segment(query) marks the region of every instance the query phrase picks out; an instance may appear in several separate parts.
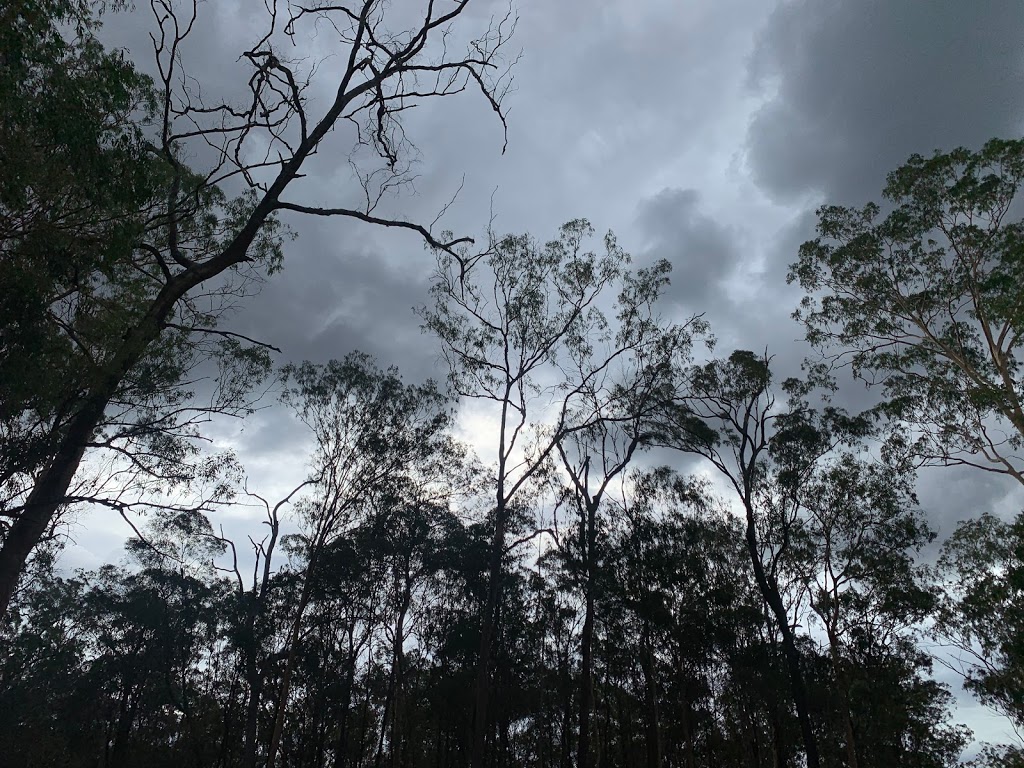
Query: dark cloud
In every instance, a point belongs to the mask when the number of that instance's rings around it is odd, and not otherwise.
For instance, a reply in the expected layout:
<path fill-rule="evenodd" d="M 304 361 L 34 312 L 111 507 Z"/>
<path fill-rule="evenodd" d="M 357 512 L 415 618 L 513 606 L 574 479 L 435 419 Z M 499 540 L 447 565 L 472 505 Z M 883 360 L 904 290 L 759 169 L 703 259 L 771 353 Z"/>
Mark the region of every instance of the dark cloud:
<path fill-rule="evenodd" d="M 241 311 L 235 321 L 249 333 L 284 350 L 286 360 L 323 362 L 358 350 L 374 355 L 383 366 L 398 365 L 406 378 L 419 379 L 436 375 L 436 349 L 420 330 L 413 308 L 429 302 L 429 276 L 433 260 L 414 235 L 381 236 L 364 225 L 314 221 L 302 222 L 302 235 L 290 249 L 282 274 L 269 278 L 260 296 Z M 402 262 L 412 265 L 403 269 Z"/>
<path fill-rule="evenodd" d="M 797 287 L 784 285 L 788 265 L 795 261 L 800 244 L 815 235 L 813 208 L 824 201 L 855 206 L 879 197 L 887 173 L 902 164 L 909 155 L 960 146 L 977 147 L 993 136 L 1018 137 L 1024 125 L 1024 5 L 1014 0 L 979 0 L 968 3 L 928 3 L 917 0 L 791 0 L 778 4 L 759 34 L 748 68 L 750 83 L 768 98 L 750 121 L 746 141 L 746 166 L 756 184 L 775 201 L 801 210 L 764 250 L 760 286 L 751 293 L 762 300 L 754 311 L 735 311 L 737 335 L 752 340 L 775 336 L 783 368 L 791 368 L 808 349 L 797 341 L 803 331 L 791 321 L 784 321 L 802 296 Z M 850 381 L 839 394 L 842 404 L 854 411 L 871 405 L 876 395 Z M 928 481 L 931 487 L 942 482 L 941 473 Z M 937 513 L 937 519 L 948 520 L 951 510 Z M 948 480 L 962 488 L 967 477 Z"/>
<path fill-rule="evenodd" d="M 959 521 L 976 518 L 986 511 L 1001 511 L 1003 507 L 1018 507 L 1021 494 L 1019 485 L 1010 478 L 981 471 L 968 467 L 943 468 L 936 467 L 919 470 L 917 489 L 920 504 L 939 537 L 937 544 L 953 533 Z"/>
<path fill-rule="evenodd" d="M 669 299 L 681 313 L 704 312 L 719 339 L 718 354 L 740 348 L 772 352 L 776 377 L 797 376 L 808 349 L 791 315 L 801 291 L 785 283 L 786 265 L 795 260 L 799 244 L 814 235 L 813 207 L 824 200 L 853 205 L 877 198 L 886 174 L 913 153 L 980 144 L 992 136 L 1017 136 L 1024 127 L 1024 7 L 1018 0 L 780 0 L 708 0 L 688 4 L 670 0 L 516 0 L 520 21 L 512 49 L 525 53 L 515 71 L 506 155 L 499 121 L 474 94 L 425 102 L 407 114 L 408 137 L 418 147 L 415 184 L 383 203 L 379 213 L 429 224 L 461 185 L 463 190 L 438 227 L 481 237 L 494 211 L 497 232 L 527 232 L 544 241 L 567 219 L 589 217 L 599 233 L 613 228 L 641 264 L 663 256 L 675 264 Z M 283 348 L 282 361 L 322 361 L 360 349 L 399 369 L 408 381 L 443 376 L 434 340 L 421 334 L 411 307 L 426 303 L 433 260 L 416 237 L 343 220 L 290 218 L 300 238 L 287 247 L 285 270 L 270 279 L 259 297 L 244 303 L 230 327 Z M 182 57 L 210 99 L 236 95 L 249 74 L 236 56 L 263 33 L 264 5 L 238 0 L 200 3 L 201 17 Z M 284 408 L 262 410 L 242 424 L 218 426 L 217 439 L 239 450 L 255 490 L 277 499 L 302 479 L 309 435 Z M 965 470 L 922 472 L 919 485 L 922 506 L 943 537 L 962 519 L 988 509 L 1013 511 L 1016 497 L 1001 479 Z M 288 199 L 316 205 L 353 205 L 360 197 L 347 165 L 351 134 L 342 128 L 332 134 Z M 74 529 L 80 547 L 68 549 L 70 564 L 87 566 L 118 558 L 125 528 L 100 511 Z M 149 72 L 154 72 L 148 32 L 155 27 L 146 3 L 133 12 L 107 15 L 107 34 Z M 333 39 L 327 29 L 294 50 L 309 65 L 317 62 L 327 85 L 339 59 L 330 57 Z M 508 8 L 505 0 L 473 0 L 455 30 L 479 29 Z M 259 529 L 258 513 L 227 511 L 228 534 L 241 541 Z M 863 386 L 846 385 L 839 402 L 854 412 L 874 402 Z M 688 471 L 696 462 L 659 450 L 643 457 L 647 464 L 670 462 Z M 309 94 L 320 105 L 332 95 L 325 84 Z M 393 3 L 390 12 L 414 12 L 420 3 Z M 964 717 L 977 724 L 984 716 L 965 708 Z M 192 162 L 209 159 L 197 148 Z"/>
<path fill-rule="evenodd" d="M 700 306 L 721 295 L 724 280 L 738 262 L 739 255 L 734 233 L 701 211 L 699 191 L 692 189 L 667 188 L 639 204 L 637 219 L 642 245 L 637 257 L 641 263 L 648 264 L 660 259 L 666 259 L 673 264 L 672 283 L 667 296 L 688 308 Z"/>
<path fill-rule="evenodd" d="M 766 90 L 778 89 L 751 122 L 748 141 L 750 167 L 758 183 L 771 195 L 793 201 L 820 194 L 837 203 L 852 204 L 877 197 L 885 175 L 912 154 L 963 146 L 976 147 L 992 136 L 1014 137 L 1024 128 L 1024 5 L 1016 0 L 929 3 L 918 0 L 795 0 L 779 5 L 766 25 L 751 64 L 751 79 Z"/>
<path fill-rule="evenodd" d="M 729 226 L 704 212 L 701 192 L 693 189 L 667 188 L 640 203 L 637 216 L 637 238 L 642 245 L 636 252 L 638 262 L 645 265 L 663 257 L 673 263 L 672 282 L 665 298 L 677 305 L 681 313 L 701 312 L 718 340 L 716 354 L 727 355 L 734 349 L 748 349 L 773 355 L 773 369 L 779 379 L 800 375 L 801 363 L 810 350 L 802 341 L 803 331 L 790 316 L 799 299 L 799 291 L 785 284 L 784 277 L 774 268 L 766 270 L 751 257 L 758 252 L 758 244 L 750 242 L 752 232 L 741 226 Z M 776 244 L 778 252 L 795 250 L 808 218 L 800 215 L 795 221 L 782 228 Z"/>

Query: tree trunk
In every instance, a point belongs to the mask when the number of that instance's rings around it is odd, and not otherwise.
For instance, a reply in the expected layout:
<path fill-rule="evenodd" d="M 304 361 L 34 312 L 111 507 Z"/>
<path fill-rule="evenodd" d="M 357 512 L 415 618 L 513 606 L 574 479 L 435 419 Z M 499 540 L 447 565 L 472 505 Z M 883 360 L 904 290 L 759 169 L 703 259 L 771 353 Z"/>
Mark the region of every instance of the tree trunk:
<path fill-rule="evenodd" d="M 109 765 L 113 768 L 120 768 L 125 765 L 127 746 L 130 736 L 136 709 L 135 705 L 131 700 L 131 686 L 123 682 L 124 689 L 120 700 L 119 715 L 112 748 L 110 752 Z"/>
<path fill-rule="evenodd" d="M 696 754 L 695 735 L 693 731 L 693 709 L 692 704 L 687 693 L 687 686 L 684 681 L 682 687 L 682 710 L 680 717 L 685 745 L 684 751 L 686 768 L 697 768 Z"/>
<path fill-rule="evenodd" d="M 58 510 L 64 503 L 68 489 L 80 465 L 86 446 L 103 415 L 109 396 L 93 395 L 71 422 L 60 448 L 49 464 L 38 476 L 21 512 L 11 525 L 0 549 L 0 618 L 5 616 L 16 589 L 25 564 L 33 549 L 47 532 Z"/>
<path fill-rule="evenodd" d="M 394 682 L 394 668 L 392 668 L 389 678 L 388 685 L 378 738 L 378 742 L 373 763 L 374 768 L 381 768 L 383 756 L 384 744 L 392 714 Z"/>
<path fill-rule="evenodd" d="M 593 762 L 590 734 L 590 717 L 593 699 L 592 660 L 592 652 L 595 616 L 594 586 L 596 531 L 596 504 L 587 504 L 584 523 L 586 544 L 583 563 L 585 599 L 585 617 L 581 638 L 581 668 L 580 681 L 578 753 L 577 764 L 578 768 L 592 768 Z"/>
<path fill-rule="evenodd" d="M 746 541 L 756 580 L 763 598 L 773 613 L 782 635 L 783 650 L 787 665 L 794 702 L 797 712 L 807 760 L 807 768 L 820 768 L 820 761 L 809 710 L 809 703 L 794 634 L 790 626 L 787 613 L 777 586 L 766 574 L 760 555 L 757 538 L 753 509 L 749 501 L 746 505 Z"/>
<path fill-rule="evenodd" d="M 560 768 L 570 768 L 572 763 L 571 755 L 572 751 L 571 746 L 572 694 L 572 688 L 571 673 L 567 670 L 568 662 L 564 658 L 561 663 L 564 681 L 564 699 L 562 711 L 560 734 Z"/>
<path fill-rule="evenodd" d="M 772 739 L 771 744 L 772 748 L 773 768 L 787 768 L 788 763 L 788 759 L 786 743 L 781 716 L 777 708 L 773 708 L 771 717 Z"/>
<path fill-rule="evenodd" d="M 399 768 L 402 755 L 403 702 L 404 668 L 404 621 L 411 603 L 412 578 L 409 564 L 406 563 L 400 604 L 395 625 L 392 652 L 392 712 L 390 743 L 390 758 L 391 768 Z"/>
<path fill-rule="evenodd" d="M 642 634 L 641 665 L 644 675 L 645 719 L 647 763 L 648 768 L 661 768 L 662 760 L 661 740 L 658 704 L 656 675 L 653 660 L 653 652 L 649 632 L 646 625 Z"/>
<path fill-rule="evenodd" d="M 505 530 L 505 512 L 504 505 L 499 504 L 496 510 L 495 529 L 492 540 L 489 570 L 488 594 L 481 627 L 475 694 L 473 740 L 471 754 L 471 768 L 484 768 L 484 760 L 488 720 L 489 672 L 491 649 L 501 590 L 502 562 L 504 554 Z"/>
<path fill-rule="evenodd" d="M 348 739 L 348 728 L 357 661 L 357 656 L 354 641 L 354 624 L 348 627 L 349 663 L 343 697 L 341 702 L 339 722 L 337 726 L 338 732 L 334 752 L 334 768 L 343 768 L 347 765 Z"/>
<path fill-rule="evenodd" d="M 72 420 L 52 459 L 36 478 L 22 511 L 11 526 L 0 550 L 0 617 L 5 616 L 28 557 L 49 528 L 57 512 L 65 502 L 68 490 L 79 468 L 87 445 L 101 421 L 108 405 L 127 374 L 142 358 L 150 344 L 160 336 L 166 321 L 180 299 L 190 290 L 205 281 L 216 276 L 244 259 L 248 248 L 266 219 L 273 211 L 279 194 L 298 170 L 301 159 L 286 180 L 281 175 L 228 247 L 216 257 L 170 279 L 153 299 L 146 313 L 125 333 L 124 342 L 102 372 L 96 376 L 96 382 Z"/>
<path fill-rule="evenodd" d="M 836 686 L 839 693 L 842 707 L 846 742 L 845 747 L 847 764 L 847 768 L 860 768 L 857 756 L 855 734 L 849 698 L 849 687 L 841 659 L 839 639 L 833 626 L 828 629 L 830 656 L 836 681 Z"/>
<path fill-rule="evenodd" d="M 318 553 L 314 552 L 307 565 L 306 575 L 296 612 L 289 634 L 287 655 L 281 681 L 279 698 L 267 753 L 267 768 L 275 768 L 276 757 L 282 735 L 291 681 L 297 659 L 299 638 L 304 612 L 311 598 L 314 574 Z"/>
<path fill-rule="evenodd" d="M 258 717 L 262 694 L 262 677 L 260 673 L 256 657 L 257 652 L 254 641 L 247 650 L 246 667 L 246 678 L 249 689 L 243 739 L 243 751 L 242 768 L 256 768 L 256 750 L 258 731 Z"/>

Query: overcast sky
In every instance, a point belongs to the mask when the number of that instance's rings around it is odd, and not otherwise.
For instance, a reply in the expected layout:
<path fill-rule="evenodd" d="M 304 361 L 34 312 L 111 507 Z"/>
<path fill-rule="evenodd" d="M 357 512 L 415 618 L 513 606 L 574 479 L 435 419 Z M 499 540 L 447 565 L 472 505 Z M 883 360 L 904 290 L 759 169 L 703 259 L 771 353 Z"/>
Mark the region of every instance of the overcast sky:
<path fill-rule="evenodd" d="M 781 369 L 794 373 L 804 353 L 800 328 L 789 317 L 800 296 L 784 279 L 800 243 L 813 235 L 813 209 L 824 201 L 855 205 L 877 198 L 886 174 L 915 152 L 979 146 L 990 137 L 1019 138 L 1024 120 L 1024 3 L 1016 0 L 518 0 L 519 25 L 512 46 L 523 51 L 510 98 L 508 149 L 503 156 L 501 127 L 482 100 L 471 97 L 428 103 L 409 115 L 408 130 L 420 153 L 417 190 L 390 203 L 392 211 L 428 223 L 465 178 L 465 185 L 443 224 L 460 234 L 478 235 L 487 227 L 492 197 L 498 232 L 526 232 L 547 240 L 565 220 L 585 216 L 601 232 L 611 228 L 640 264 L 664 256 L 676 266 L 666 312 L 705 312 L 724 352 L 737 347 L 772 350 Z M 286 253 L 285 269 L 235 321 L 242 329 L 284 349 L 286 359 L 323 361 L 358 348 L 399 367 L 407 378 L 443 377 L 433 340 L 421 334 L 411 307 L 425 303 L 432 260 L 415 238 L 350 223 L 290 218 L 299 236 Z M 259 28 L 261 2 L 206 2 L 185 61 L 202 82 L 231 90 L 232 60 Z M 944 535 L 960 519 L 990 508 L 1013 512 L 1008 485 L 976 472 L 947 472 L 922 478 L 920 500 Z M 264 413 L 232 439 L 252 476 L 260 478 L 272 493 L 302 471 L 279 460 L 302 439 L 283 414 Z M 308 167 L 302 195 L 308 200 L 344 200 L 348 194 L 344 154 L 321 153 Z M 128 49 L 141 67 L 152 69 L 144 33 L 153 27 L 146 2 L 134 12 L 107 17 L 107 36 Z M 88 567 L 119 557 L 120 527 L 97 521 L 77 530 L 78 547 L 68 560 Z M 469 27 L 503 11 L 502 3 L 473 0 Z M 330 51 L 325 35 L 310 56 Z M 966 712 L 979 732 L 992 727 Z"/>

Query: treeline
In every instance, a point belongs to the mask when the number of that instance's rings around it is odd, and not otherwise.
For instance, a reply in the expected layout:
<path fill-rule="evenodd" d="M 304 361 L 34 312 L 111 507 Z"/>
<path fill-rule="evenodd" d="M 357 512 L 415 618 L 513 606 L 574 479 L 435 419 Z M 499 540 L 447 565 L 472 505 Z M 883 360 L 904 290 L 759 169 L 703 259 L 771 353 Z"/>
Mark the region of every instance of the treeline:
<path fill-rule="evenodd" d="M 7 765 L 244 766 L 249 739 L 255 737 L 261 765 L 278 716 L 284 716 L 278 764 L 314 766 L 468 766 L 480 613 L 486 602 L 487 525 L 468 524 L 446 509 L 399 504 L 371 511 L 325 552 L 314 572 L 299 641 L 293 644 L 289 629 L 304 588 L 301 551 L 259 591 L 250 591 L 194 562 L 159 564 L 141 548 L 135 568 L 110 566 L 74 577 L 38 576 L 22 594 L 16 614 L 19 632 L 4 639 L 2 737 Z M 581 570 L 577 526 L 563 528 L 564 546 L 509 556 L 489 679 L 494 698 L 487 725 L 486 765 L 575 766 L 580 696 L 592 696 L 591 741 L 594 764 L 613 766 L 766 766 L 799 764 L 802 748 L 777 628 L 752 579 L 736 517 L 694 504 L 692 490 L 662 485 L 666 478 L 647 478 L 639 497 L 600 527 L 602 559 L 595 592 L 592 692 L 580 690 Z M 895 596 L 882 612 L 846 618 L 853 629 L 842 647 L 839 670 L 828 647 L 801 633 L 800 648 L 823 765 L 845 765 L 850 718 L 860 765 L 954 766 L 966 733 L 948 723 L 950 694 L 929 678 L 930 659 L 905 629 L 904 607 Z M 210 532 L 176 523 L 173 538 L 181 550 L 198 557 Z M 292 674 L 288 700 L 280 699 L 284 677 Z M 803 627 L 809 619 L 806 610 L 793 614 Z M 794 603 L 802 587 L 791 582 Z"/>
<path fill-rule="evenodd" d="M 503 124 L 512 15 L 490 22 L 459 56 L 450 45 L 467 2 L 424 3 L 422 18 L 401 29 L 389 4 L 268 7 L 267 32 L 239 57 L 241 101 L 204 100 L 182 54 L 201 7 L 155 2 L 155 81 L 97 39 L 99 5 L 88 0 L 25 0 L 0 9 L 0 722 L 0 764 L 18 766 L 442 767 L 953 766 L 970 739 L 933 667 L 950 664 L 980 701 L 1024 729 L 1024 522 L 972 514 L 940 545 L 913 493 L 918 468 L 964 466 L 1024 483 L 1024 395 L 1018 361 L 1024 324 L 1024 225 L 1010 214 L 1024 175 L 1024 141 L 992 141 L 983 148 L 912 158 L 889 176 L 882 207 L 820 209 L 817 238 L 803 245 L 789 275 L 807 296 L 796 313 L 814 353 L 800 378 L 780 378 L 769 353 L 719 352 L 704 316 L 668 317 L 663 299 L 672 264 L 634 265 L 610 233 L 598 241 L 586 220 L 570 221 L 547 243 L 525 235 L 470 240 L 376 213 L 380 201 L 412 178 L 402 114 L 415 103 L 475 89 Z M 274 365 L 269 344 L 233 331 L 223 320 L 282 265 L 289 235 L 279 215 L 337 216 L 417 233 L 436 257 L 431 303 L 418 311 L 426 337 L 440 349 L 446 383 L 409 383 L 355 351 L 329 363 Z M 211 454 L 204 433 L 211 418 L 250 416 L 268 388 L 305 431 L 309 455 L 278 457 L 297 471 L 294 487 L 275 499 L 229 453 Z M 133 530 L 123 564 L 69 575 L 59 565 L 70 522 L 85 507 L 120 515 Z M 334 128 L 354 124 L 351 170 L 365 207 L 316 207 L 289 199 Z M 330 27 L 340 35 L 341 73 L 283 55 L 303 34 Z M 875 406 L 860 414 L 842 408 L 850 374 L 872 389 Z M 977 766 L 1022 766 L 1021 745 L 988 745 Z M 478 418 L 470 447 L 456 439 L 455 414 L 469 406 Z M 247 537 L 225 534 L 227 515 L 254 521 Z"/>

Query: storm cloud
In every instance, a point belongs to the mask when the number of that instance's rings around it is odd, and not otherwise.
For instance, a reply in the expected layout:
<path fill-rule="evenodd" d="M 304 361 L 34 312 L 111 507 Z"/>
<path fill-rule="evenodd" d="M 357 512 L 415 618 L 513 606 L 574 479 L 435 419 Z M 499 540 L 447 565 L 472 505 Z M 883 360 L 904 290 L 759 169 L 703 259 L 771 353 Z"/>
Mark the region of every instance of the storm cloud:
<path fill-rule="evenodd" d="M 748 136 L 750 168 L 755 180 L 766 192 L 784 200 L 801 200 L 818 193 L 839 204 L 858 204 L 877 196 L 887 172 L 902 163 L 911 154 L 953 149 L 958 146 L 977 147 L 991 137 L 1016 137 L 1024 124 L 1024 6 L 1012 0 L 931 3 L 918 0 L 795 0 L 778 6 L 761 32 L 749 71 L 753 85 L 775 93 L 751 121 Z"/>

